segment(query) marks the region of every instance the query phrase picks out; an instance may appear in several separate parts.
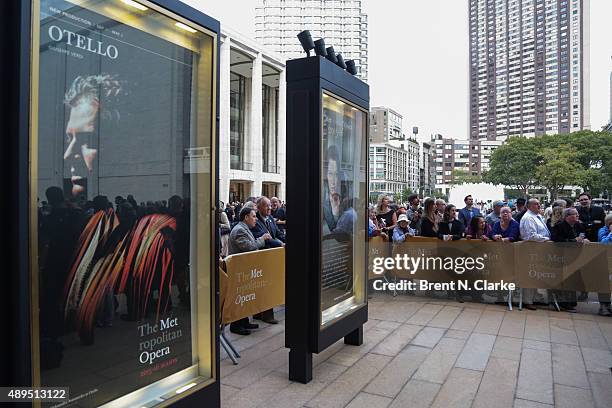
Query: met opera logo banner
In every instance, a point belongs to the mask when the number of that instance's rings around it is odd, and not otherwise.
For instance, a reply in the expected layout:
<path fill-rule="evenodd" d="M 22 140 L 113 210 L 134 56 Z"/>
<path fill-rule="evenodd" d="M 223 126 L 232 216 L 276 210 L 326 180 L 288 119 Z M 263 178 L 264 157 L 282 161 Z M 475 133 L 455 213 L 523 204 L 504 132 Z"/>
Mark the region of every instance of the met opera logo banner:
<path fill-rule="evenodd" d="M 274 248 L 270 249 L 231 255 L 225 258 L 225 271 L 220 272 L 222 323 L 230 323 L 237 320 L 266 310 L 285 303 L 285 248 Z"/>

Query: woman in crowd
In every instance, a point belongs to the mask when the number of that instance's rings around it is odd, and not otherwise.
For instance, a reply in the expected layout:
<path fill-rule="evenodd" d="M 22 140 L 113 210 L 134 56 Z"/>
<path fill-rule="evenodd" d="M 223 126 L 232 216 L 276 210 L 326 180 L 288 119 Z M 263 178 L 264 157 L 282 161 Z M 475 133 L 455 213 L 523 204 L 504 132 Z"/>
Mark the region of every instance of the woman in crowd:
<path fill-rule="evenodd" d="M 369 222 L 368 233 L 369 237 L 381 236 L 386 242 L 388 240 L 388 236 L 384 231 L 383 233 L 381 229 L 377 217 L 376 210 L 373 206 L 369 208 Z"/>
<path fill-rule="evenodd" d="M 604 226 L 601 227 L 598 232 L 598 241 L 605 244 L 612 244 L 612 213 L 606 216 L 604 220 Z"/>
<path fill-rule="evenodd" d="M 604 220 L 604 225 L 599 229 L 598 234 L 598 242 L 608 245 L 612 245 L 612 213 L 606 216 Z M 598 299 L 600 304 L 600 308 L 598 314 L 604 316 L 608 316 L 612 315 L 612 309 L 610 301 L 610 293 L 598 293 Z"/>
<path fill-rule="evenodd" d="M 378 199 L 378 202 L 376 208 L 376 215 L 382 230 L 384 232 L 391 236 L 392 230 L 395 226 L 397 222 L 397 216 L 394 210 L 389 206 L 390 202 L 389 195 L 381 194 Z"/>
<path fill-rule="evenodd" d="M 500 220 L 494 224 L 489 236 L 489 237 L 495 241 L 508 242 L 514 242 L 519 239 L 520 231 L 520 226 L 518 222 L 512 218 L 512 213 L 509 207 L 506 206 L 501 208 L 500 213 Z"/>
<path fill-rule="evenodd" d="M 439 225 L 438 237 L 443 240 L 458 240 L 464 237 L 465 233 L 465 228 L 462 222 L 456 219 L 457 210 L 455 206 L 450 204 L 445 207 L 442 220 Z"/>
<path fill-rule="evenodd" d="M 439 226 L 439 222 L 435 212 L 435 200 L 431 198 L 427 198 L 424 203 L 424 210 L 423 217 L 421 223 L 421 236 L 426 237 L 438 237 Z"/>
<path fill-rule="evenodd" d="M 490 227 L 486 223 L 485 218 L 481 215 L 475 215 L 470 221 L 470 225 L 468 226 L 466 238 L 471 239 L 481 239 L 484 241 L 489 241 Z"/>
<path fill-rule="evenodd" d="M 415 236 L 415 230 L 409 227 L 409 221 L 406 214 L 401 214 L 398 219 L 398 222 L 396 226 L 393 231 L 393 242 L 396 243 L 404 242 L 407 237 Z"/>
<path fill-rule="evenodd" d="M 551 210 L 550 217 L 546 221 L 546 226 L 550 232 L 552 229 L 558 222 L 563 221 L 563 211 L 566 207 L 566 204 L 564 200 L 557 200 L 552 204 Z"/>

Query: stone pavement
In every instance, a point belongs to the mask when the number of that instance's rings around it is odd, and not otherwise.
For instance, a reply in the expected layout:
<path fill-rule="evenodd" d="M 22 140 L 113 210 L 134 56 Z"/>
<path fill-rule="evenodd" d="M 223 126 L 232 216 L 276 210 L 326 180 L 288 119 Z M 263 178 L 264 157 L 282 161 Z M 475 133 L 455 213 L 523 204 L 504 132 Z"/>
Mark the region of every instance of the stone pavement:
<path fill-rule="evenodd" d="M 468 303 L 402 295 L 394 298 L 386 294 L 375 294 L 369 305 L 369 320 L 364 329 L 364 344 L 359 347 L 344 345 L 341 340 L 314 358 L 313 380 L 307 385 L 288 381 L 288 350 L 284 346 L 284 313 L 281 309 L 275 313 L 282 323 L 272 326 L 264 324 L 249 336 L 228 335 L 243 356 L 235 367 L 223 352 L 221 363 L 221 389 L 222 407 L 308 407 L 312 408 L 445 407 L 542 408 L 549 407 L 612 408 L 612 317 L 596 316 L 598 305 L 581 303 L 578 314 L 560 313 L 541 309 L 536 311 L 508 311 L 501 305 Z"/>

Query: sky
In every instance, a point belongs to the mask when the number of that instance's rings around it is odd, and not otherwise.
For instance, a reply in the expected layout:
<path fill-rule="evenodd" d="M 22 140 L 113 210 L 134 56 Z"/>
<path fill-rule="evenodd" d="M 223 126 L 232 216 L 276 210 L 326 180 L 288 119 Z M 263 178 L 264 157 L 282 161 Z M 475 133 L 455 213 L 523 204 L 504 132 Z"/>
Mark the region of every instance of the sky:
<path fill-rule="evenodd" d="M 371 106 L 388 106 L 403 115 L 404 134 L 411 135 L 413 126 L 419 126 L 418 140 L 429 140 L 431 134 L 440 133 L 447 137 L 458 139 L 468 139 L 469 119 L 468 0 L 362 0 L 363 11 L 368 15 L 368 34 L 369 72 L 368 82 L 370 86 Z M 612 0 L 590 0 L 590 105 L 591 129 L 598 130 L 610 120 L 610 73 L 612 69 L 612 25 L 609 20 L 612 15 Z M 218 19 L 225 25 L 251 38 L 255 37 L 254 28 L 256 0 L 230 0 L 218 2 L 202 0 L 182 0 L 187 3 Z"/>

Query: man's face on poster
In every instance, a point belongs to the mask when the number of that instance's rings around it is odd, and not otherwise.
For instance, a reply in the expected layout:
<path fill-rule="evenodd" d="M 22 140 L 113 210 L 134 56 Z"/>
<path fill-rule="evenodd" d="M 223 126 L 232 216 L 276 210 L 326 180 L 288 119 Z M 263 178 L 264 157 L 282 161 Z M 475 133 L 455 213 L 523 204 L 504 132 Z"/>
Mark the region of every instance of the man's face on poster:
<path fill-rule="evenodd" d="M 334 160 L 329 160 L 328 164 L 327 175 L 328 186 L 330 195 L 339 195 L 338 189 L 339 185 L 338 179 L 338 175 L 337 162 Z"/>
<path fill-rule="evenodd" d="M 69 105 L 70 112 L 68 122 L 66 129 L 67 147 L 64 153 L 64 159 L 70 167 L 72 187 L 72 195 L 76 196 L 84 191 L 84 186 L 80 184 L 87 174 L 80 174 L 84 162 L 87 171 L 91 172 L 93 168 L 93 162 L 97 153 L 97 149 L 89 148 L 85 134 L 94 132 L 95 128 L 95 123 L 99 109 L 99 102 L 94 96 L 84 96 L 77 99 L 73 104 Z"/>

